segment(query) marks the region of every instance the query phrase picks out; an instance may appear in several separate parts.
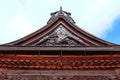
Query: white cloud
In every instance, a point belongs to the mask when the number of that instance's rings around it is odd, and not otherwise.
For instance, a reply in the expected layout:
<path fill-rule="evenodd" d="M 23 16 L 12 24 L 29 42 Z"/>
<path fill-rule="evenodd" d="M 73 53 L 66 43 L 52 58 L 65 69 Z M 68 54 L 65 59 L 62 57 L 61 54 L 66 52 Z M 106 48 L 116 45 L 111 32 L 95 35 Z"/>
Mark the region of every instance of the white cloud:
<path fill-rule="evenodd" d="M 25 16 L 20 14 L 16 15 L 18 16 L 12 17 L 14 18 L 10 21 L 8 21 L 10 22 L 6 24 L 7 28 L 3 29 L 5 30 L 1 32 L 4 33 L 0 35 L 3 36 L 4 36 L 4 41 L 1 42 L 4 43 L 5 43 L 9 41 L 9 42 L 20 38 L 24 37 L 24 36 L 29 34 L 35 30 L 35 27 L 34 27 L 32 22 Z M 4 34 L 5 33 L 7 34 Z"/>
<path fill-rule="evenodd" d="M 11 26 L 11 28 L 16 30 L 17 31 L 22 31 L 23 33 L 27 33 L 32 31 L 34 26 L 33 25 L 32 23 L 26 16 L 22 15 L 18 15 L 11 21 L 10 22 L 9 26 Z"/>
<path fill-rule="evenodd" d="M 118 15 L 120 15 L 120 4 L 119 6 L 120 1 L 118 0 L 115 1 L 111 0 L 88 0 L 90 1 L 86 0 L 82 7 L 84 8 L 81 10 L 74 11 L 77 12 L 74 14 L 78 15 L 74 17 L 76 17 L 76 20 L 77 24 L 87 31 L 97 36 L 103 36 L 106 32 L 107 31 L 113 27 L 111 26 L 113 21 L 115 20 Z M 76 14 L 77 13 L 79 14 Z"/>
<path fill-rule="evenodd" d="M 108 30 L 112 29 L 112 23 L 119 14 L 120 16 L 120 4 L 119 6 L 120 0 L 70 0 L 62 0 L 64 1 L 58 0 L 59 1 L 53 0 L 54 1 L 48 0 L 19 0 L 20 2 L 18 3 L 22 4 L 21 6 L 18 6 L 21 8 L 15 8 L 16 11 L 18 11 L 26 13 L 27 14 L 22 14 L 20 13 L 15 16 L 12 17 L 11 21 L 4 23 L 8 25 L 3 26 L 6 28 L 1 28 L 0 33 L 0 35 L 3 41 L 0 40 L 0 43 L 12 41 L 19 38 L 24 36 L 34 31 L 36 27 L 39 28 L 43 26 L 44 26 L 45 22 L 47 22 L 48 18 L 51 16 L 48 14 L 54 11 L 59 10 L 59 7 L 62 6 L 63 6 L 63 10 L 67 11 L 72 13 L 72 16 L 75 21 L 76 21 L 76 24 L 85 30 L 95 35 L 100 37 L 104 35 L 105 35 L 106 31 L 110 31 Z M 12 5 L 14 6 L 11 8 L 7 8 L 11 10 L 12 10 L 12 8 L 16 6 Z M 2 19 L 0 19 L 0 20 L 4 20 Z M 33 19 L 32 20 L 32 21 L 29 20 Z M 24 7 L 22 6 L 23 5 L 24 5 Z M 4 16 L 6 16 L 5 14 Z"/>

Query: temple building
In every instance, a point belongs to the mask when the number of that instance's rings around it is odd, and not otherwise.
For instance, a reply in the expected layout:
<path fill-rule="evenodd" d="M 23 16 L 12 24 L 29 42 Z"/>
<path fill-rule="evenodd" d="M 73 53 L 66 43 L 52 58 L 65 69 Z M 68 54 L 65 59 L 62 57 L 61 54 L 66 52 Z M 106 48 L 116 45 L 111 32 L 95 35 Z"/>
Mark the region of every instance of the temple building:
<path fill-rule="evenodd" d="M 8 43 L 0 45 L 0 80 L 120 80 L 120 45 L 115 44 L 101 39 L 83 30 L 75 24 L 75 21 L 71 18 L 71 13 L 64 11 L 63 11 L 61 7 L 60 10 L 55 12 L 51 13 L 51 17 L 48 21 L 46 25 L 40 29 L 18 40 Z"/>

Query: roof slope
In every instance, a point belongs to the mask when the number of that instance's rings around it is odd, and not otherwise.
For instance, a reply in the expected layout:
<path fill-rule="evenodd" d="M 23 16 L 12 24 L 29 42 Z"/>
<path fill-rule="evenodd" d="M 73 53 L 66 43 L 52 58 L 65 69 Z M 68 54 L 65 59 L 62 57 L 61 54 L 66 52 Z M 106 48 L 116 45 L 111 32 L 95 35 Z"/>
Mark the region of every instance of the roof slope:
<path fill-rule="evenodd" d="M 57 11 L 53 13 L 51 13 L 52 17 L 49 20 L 47 25 L 38 30 L 33 33 L 18 40 L 5 44 L 2 45 L 13 46 L 110 46 L 117 45 L 103 40 L 92 35 L 81 29 L 77 26 L 76 27 L 75 22 L 71 17 L 71 13 L 65 12 L 67 11 L 62 11 L 62 7 L 60 10 L 61 11 Z"/>

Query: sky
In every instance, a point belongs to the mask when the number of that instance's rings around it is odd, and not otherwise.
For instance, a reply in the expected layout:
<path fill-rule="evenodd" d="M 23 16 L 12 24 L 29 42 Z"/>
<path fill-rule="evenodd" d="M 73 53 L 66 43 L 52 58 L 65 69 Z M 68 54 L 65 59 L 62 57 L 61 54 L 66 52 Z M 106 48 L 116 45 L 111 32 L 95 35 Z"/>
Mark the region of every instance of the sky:
<path fill-rule="evenodd" d="M 113 43 L 120 44 L 120 0 L 0 0 L 0 44 L 8 43 L 9 42 L 14 41 L 23 37 L 39 29 L 47 24 L 47 22 L 51 16 L 50 17 L 50 13 L 54 12 L 59 10 L 60 6 L 62 6 L 63 10 L 71 13 L 72 18 L 73 18 L 76 23 L 76 25 L 83 29 L 89 33 L 100 38 Z"/>

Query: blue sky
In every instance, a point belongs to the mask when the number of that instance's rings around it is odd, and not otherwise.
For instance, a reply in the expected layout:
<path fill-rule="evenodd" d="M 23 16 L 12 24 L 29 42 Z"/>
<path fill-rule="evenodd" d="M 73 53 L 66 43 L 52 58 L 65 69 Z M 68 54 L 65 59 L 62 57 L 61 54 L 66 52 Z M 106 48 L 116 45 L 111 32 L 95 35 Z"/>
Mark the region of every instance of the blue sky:
<path fill-rule="evenodd" d="M 64 10 L 69 12 L 72 13 L 72 17 L 75 21 L 78 26 L 88 32 L 98 37 L 111 42 L 115 43 L 120 44 L 120 0 L 0 0 L 0 44 L 7 43 L 16 40 L 25 36 L 37 30 L 45 25 L 50 17 L 50 13 L 55 11 L 59 10 L 60 6 L 62 6 Z"/>

